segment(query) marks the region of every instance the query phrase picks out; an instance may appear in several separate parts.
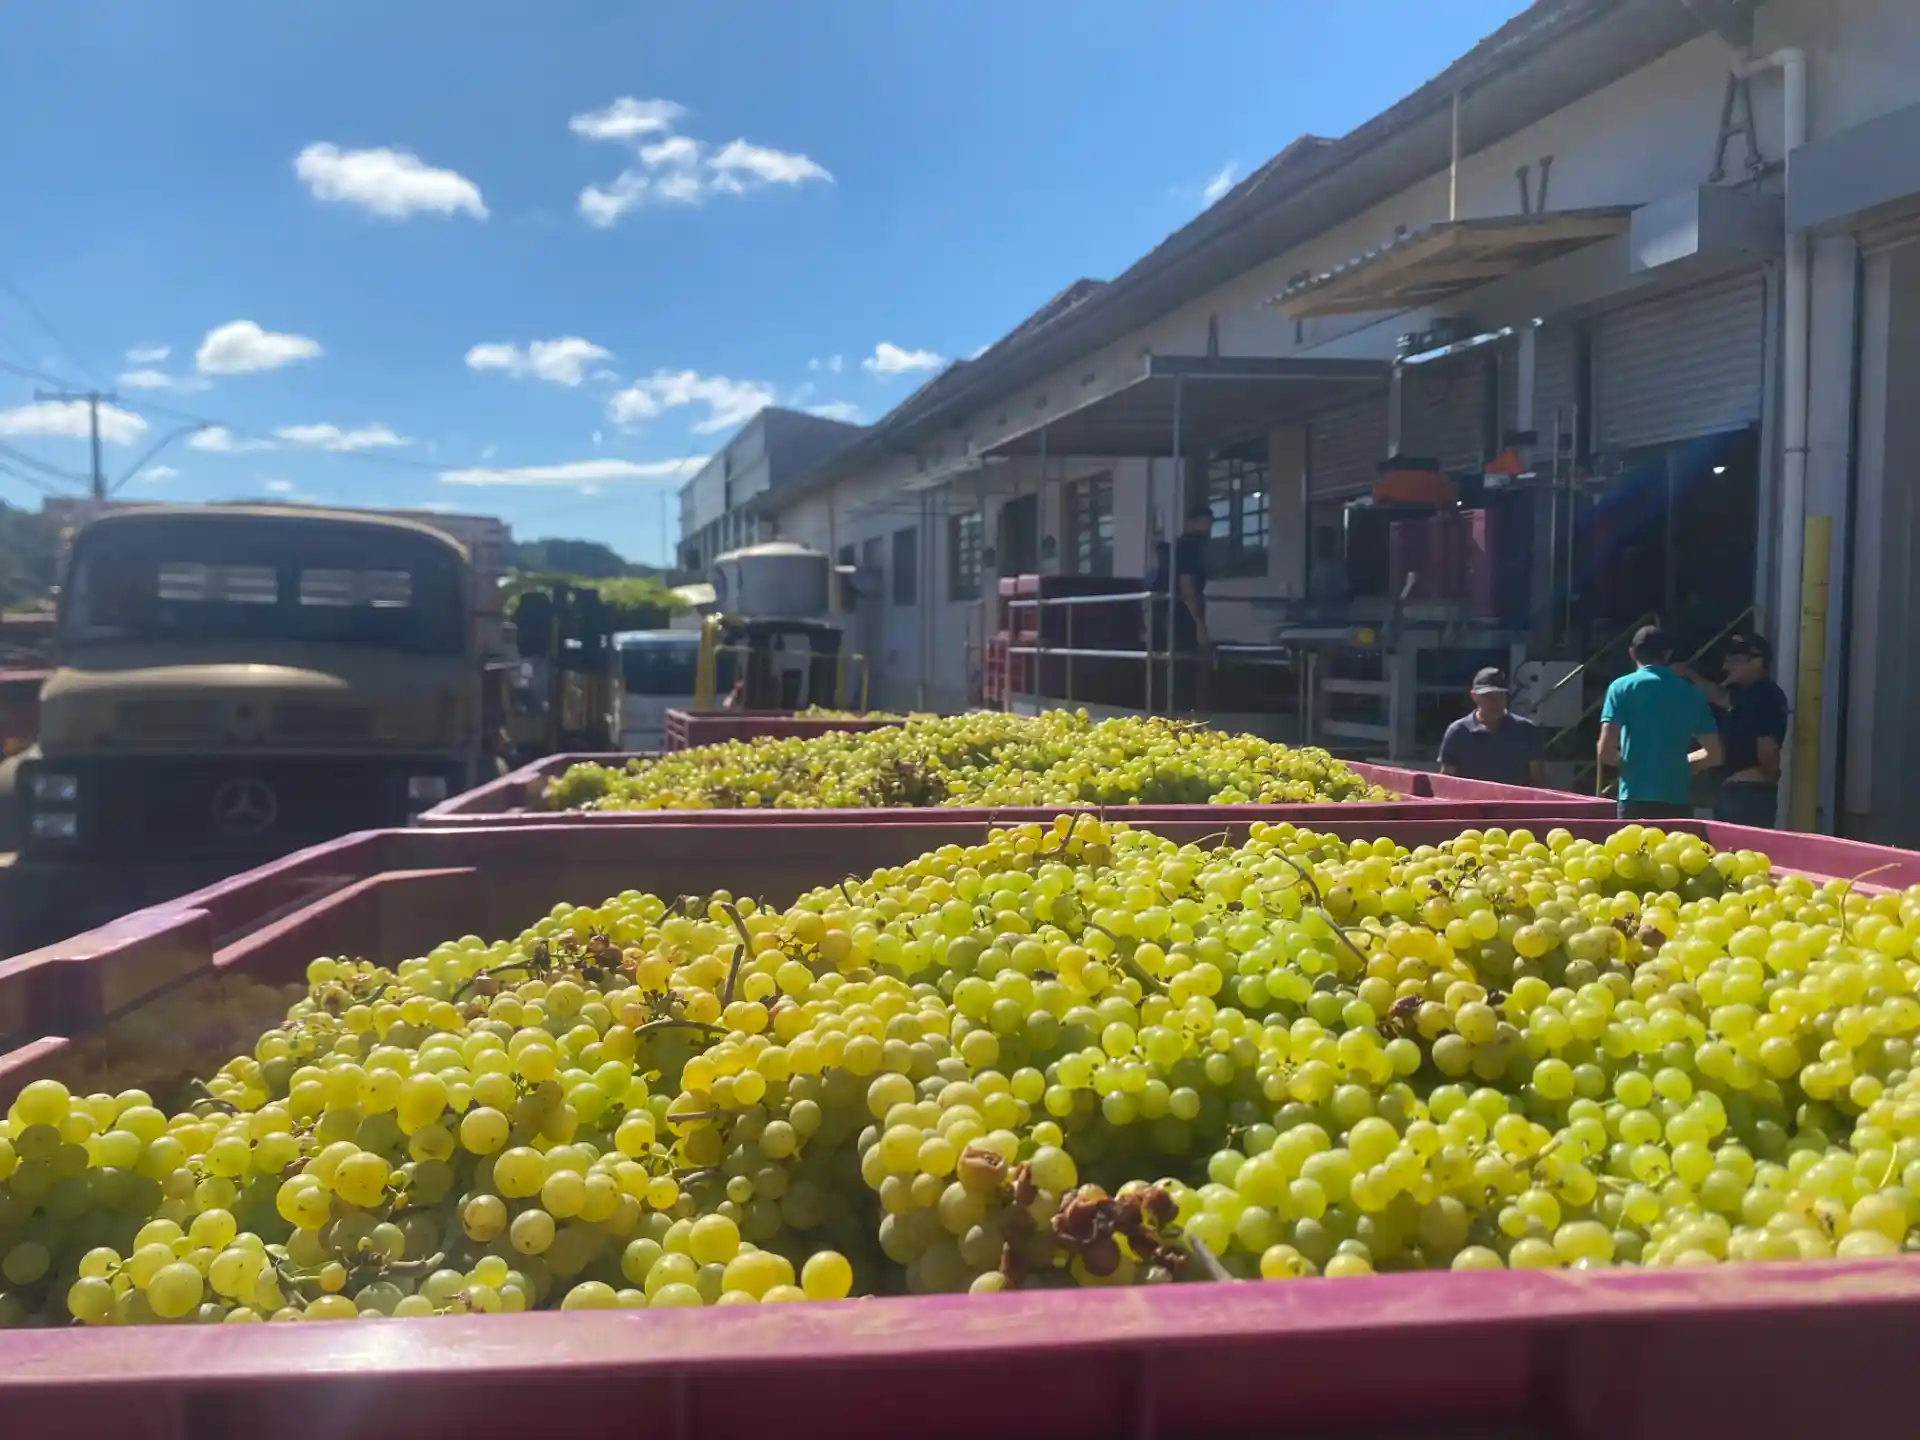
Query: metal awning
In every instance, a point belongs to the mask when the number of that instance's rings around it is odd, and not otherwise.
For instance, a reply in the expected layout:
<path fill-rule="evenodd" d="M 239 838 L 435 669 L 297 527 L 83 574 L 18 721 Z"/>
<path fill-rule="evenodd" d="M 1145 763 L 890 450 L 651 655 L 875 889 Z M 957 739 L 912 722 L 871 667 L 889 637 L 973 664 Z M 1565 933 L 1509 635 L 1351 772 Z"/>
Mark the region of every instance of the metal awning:
<path fill-rule="evenodd" d="M 1626 232 L 1634 207 L 1620 207 L 1440 222 L 1409 233 L 1326 272 L 1294 282 L 1273 301 L 1294 319 L 1415 309 L 1436 303 Z"/>
<path fill-rule="evenodd" d="M 983 452 L 988 457 L 1032 456 L 1151 457 L 1203 454 L 1264 435 L 1272 427 L 1300 423 L 1310 415 L 1357 394 L 1386 388 L 1391 367 L 1384 361 L 1311 358 L 1225 358 L 1149 356 L 1138 379 L 1064 415 L 1034 425 Z"/>

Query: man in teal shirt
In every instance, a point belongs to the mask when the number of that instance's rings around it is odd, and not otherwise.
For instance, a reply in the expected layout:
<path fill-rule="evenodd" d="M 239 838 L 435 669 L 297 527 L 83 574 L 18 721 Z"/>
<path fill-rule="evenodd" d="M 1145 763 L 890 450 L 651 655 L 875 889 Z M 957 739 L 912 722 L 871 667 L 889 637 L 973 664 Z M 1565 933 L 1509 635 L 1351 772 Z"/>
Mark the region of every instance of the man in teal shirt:
<path fill-rule="evenodd" d="M 1668 636 L 1656 626 L 1646 626 L 1635 634 L 1630 651 L 1638 669 L 1612 683 L 1605 696 L 1597 754 L 1600 764 L 1619 766 L 1618 817 L 1639 820 L 1691 817 L 1692 771 L 1721 764 L 1722 744 L 1712 712 L 1696 688 L 1669 668 L 1674 646 Z"/>

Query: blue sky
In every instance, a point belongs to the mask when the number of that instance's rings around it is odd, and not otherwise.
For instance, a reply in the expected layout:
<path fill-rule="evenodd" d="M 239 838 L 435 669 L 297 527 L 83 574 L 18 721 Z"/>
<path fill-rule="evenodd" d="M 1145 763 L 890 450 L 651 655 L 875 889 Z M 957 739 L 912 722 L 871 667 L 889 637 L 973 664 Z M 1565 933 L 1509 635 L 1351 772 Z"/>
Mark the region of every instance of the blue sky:
<path fill-rule="evenodd" d="M 745 415 L 768 401 L 874 420 L 941 364 L 982 347 L 1075 277 L 1113 275 L 1204 207 L 1210 181 L 1242 174 L 1304 131 L 1341 134 L 1430 76 L 1519 8 L 1519 0 L 787 0 L 261 3 L 257 0 L 61 0 L 0 15 L 0 362 L 118 391 L 105 468 L 117 479 L 154 443 L 195 419 L 226 427 L 172 440 L 120 493 L 144 498 L 225 499 L 278 495 L 349 504 L 428 506 L 502 515 L 520 534 L 598 537 L 638 560 L 662 556 L 662 496 Z M 79 409 L 35 401 L 35 379 L 0 372 L 0 499 L 32 506 L 41 493 L 17 477 L 85 468 Z"/>

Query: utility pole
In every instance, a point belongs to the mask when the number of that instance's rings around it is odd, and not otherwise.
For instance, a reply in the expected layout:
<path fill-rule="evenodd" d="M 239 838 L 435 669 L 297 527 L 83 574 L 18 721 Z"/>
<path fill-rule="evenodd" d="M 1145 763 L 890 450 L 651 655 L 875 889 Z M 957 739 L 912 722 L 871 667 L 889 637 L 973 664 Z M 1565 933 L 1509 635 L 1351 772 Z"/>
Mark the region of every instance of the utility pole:
<path fill-rule="evenodd" d="M 99 408 L 102 403 L 112 403 L 118 400 L 117 394 L 94 391 L 79 393 L 59 391 L 36 391 L 36 399 L 43 402 L 69 403 L 83 401 L 89 405 L 91 452 L 91 493 L 95 502 L 104 502 L 108 495 L 102 457 Z"/>

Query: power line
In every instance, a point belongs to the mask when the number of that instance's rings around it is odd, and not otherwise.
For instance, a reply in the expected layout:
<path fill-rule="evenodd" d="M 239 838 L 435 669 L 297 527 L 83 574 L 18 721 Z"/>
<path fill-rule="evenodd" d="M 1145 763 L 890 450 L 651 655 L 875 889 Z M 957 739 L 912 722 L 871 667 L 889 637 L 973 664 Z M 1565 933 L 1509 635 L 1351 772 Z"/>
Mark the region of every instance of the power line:
<path fill-rule="evenodd" d="M 0 272 L 0 287 L 7 290 L 40 328 L 80 371 L 95 383 L 99 383 L 98 375 L 80 358 L 78 354 L 20 287 L 11 280 L 4 272 Z"/>
<path fill-rule="evenodd" d="M 86 476 L 61 469 L 37 458 L 24 451 L 0 442 L 0 455 L 9 458 L 17 464 L 22 464 L 74 485 L 86 485 Z"/>
<path fill-rule="evenodd" d="M 62 404 L 82 402 L 88 405 L 91 460 L 91 494 L 96 501 L 104 501 L 108 495 L 103 465 L 99 411 L 102 403 L 113 403 L 119 398 L 111 392 L 92 391 L 77 393 L 63 390 L 49 391 L 36 390 L 36 400 Z"/>
<path fill-rule="evenodd" d="M 0 464 L 0 475 L 9 478 L 52 496 L 65 497 L 71 492 L 27 473 L 14 469 L 8 465 Z"/>

